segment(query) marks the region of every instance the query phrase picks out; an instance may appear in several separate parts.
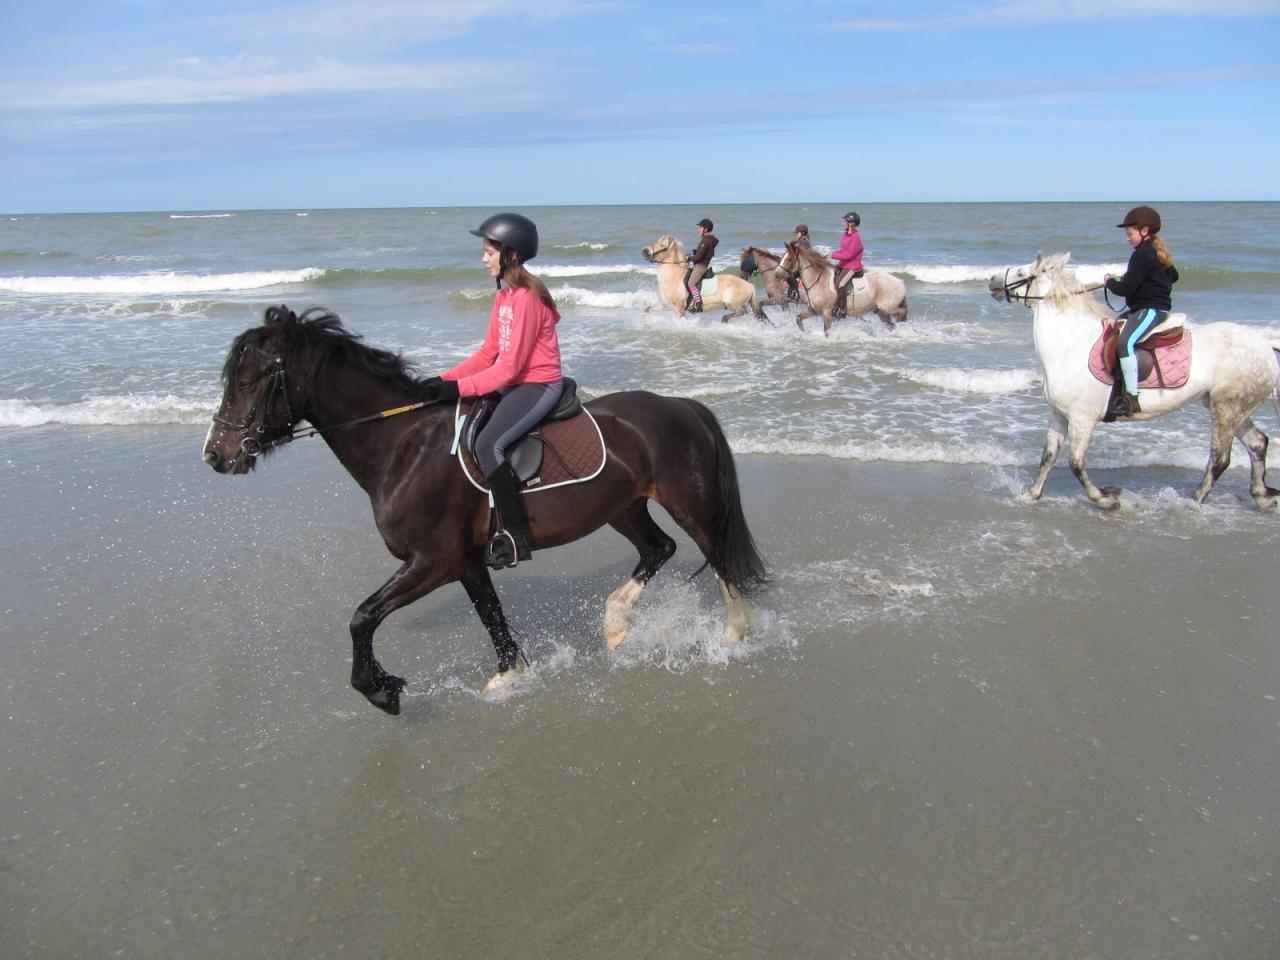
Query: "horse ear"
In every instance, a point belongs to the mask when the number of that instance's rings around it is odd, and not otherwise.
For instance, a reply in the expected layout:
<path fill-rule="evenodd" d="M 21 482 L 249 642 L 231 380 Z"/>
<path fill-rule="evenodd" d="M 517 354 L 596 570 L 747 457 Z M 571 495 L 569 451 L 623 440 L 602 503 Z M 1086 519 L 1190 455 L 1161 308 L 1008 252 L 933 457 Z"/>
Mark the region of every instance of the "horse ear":
<path fill-rule="evenodd" d="M 287 305 L 282 304 L 278 307 L 272 306 L 265 311 L 264 320 L 266 325 L 283 324 L 295 324 L 299 321 L 296 315 Z"/>
<path fill-rule="evenodd" d="M 1035 267 L 1038 268 L 1042 266 L 1044 261 L 1044 255 L 1042 250 L 1037 252 L 1037 257 L 1035 261 Z"/>

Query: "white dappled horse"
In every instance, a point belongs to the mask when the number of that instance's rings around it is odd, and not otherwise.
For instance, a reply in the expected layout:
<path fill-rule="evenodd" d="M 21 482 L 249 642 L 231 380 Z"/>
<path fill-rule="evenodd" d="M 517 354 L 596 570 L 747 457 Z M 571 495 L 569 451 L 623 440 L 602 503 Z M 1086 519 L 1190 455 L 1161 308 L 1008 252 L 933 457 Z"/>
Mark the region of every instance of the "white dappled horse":
<path fill-rule="evenodd" d="M 1095 377 L 1088 367 L 1090 354 L 1103 329 L 1100 321 L 1115 316 L 1076 280 L 1068 265 L 1071 254 L 1041 255 L 1033 262 L 992 276 L 988 285 L 994 299 L 1022 302 L 1034 309 L 1034 346 L 1044 374 L 1044 392 L 1050 407 L 1050 419 L 1037 475 L 1024 492 L 1029 499 L 1039 499 L 1065 438 L 1071 446 L 1070 467 L 1092 502 L 1108 510 L 1119 506 L 1119 487 L 1097 488 L 1086 474 L 1085 457 L 1094 429 L 1106 412 L 1112 388 Z M 1210 410 L 1212 425 L 1210 452 L 1203 479 L 1192 496 L 1201 504 L 1229 463 L 1233 436 L 1240 439 L 1251 459 L 1251 494 L 1260 509 L 1274 509 L 1279 492 L 1266 484 L 1264 463 L 1269 439 L 1253 423 L 1250 416 L 1271 396 L 1280 412 L 1280 367 L 1276 355 L 1280 338 L 1239 324 L 1220 322 L 1194 326 L 1182 323 L 1193 334 L 1189 376 L 1183 386 L 1139 390 L 1141 412 L 1129 419 L 1143 420 L 1163 416 L 1199 399 Z"/>
<path fill-rule="evenodd" d="M 682 246 L 671 234 L 665 234 L 652 244 L 641 249 L 642 255 L 648 261 L 658 265 L 657 286 L 661 301 L 673 307 L 681 317 L 685 317 L 688 295 L 684 280 L 686 273 L 686 255 Z M 721 317 L 723 323 L 731 318 L 745 314 L 749 306 L 757 320 L 769 320 L 762 308 L 754 285 L 748 281 L 725 273 L 715 273 L 715 290 L 709 289 L 710 284 L 704 279 L 702 286 L 702 301 L 705 312 L 721 306 L 729 311 Z"/>

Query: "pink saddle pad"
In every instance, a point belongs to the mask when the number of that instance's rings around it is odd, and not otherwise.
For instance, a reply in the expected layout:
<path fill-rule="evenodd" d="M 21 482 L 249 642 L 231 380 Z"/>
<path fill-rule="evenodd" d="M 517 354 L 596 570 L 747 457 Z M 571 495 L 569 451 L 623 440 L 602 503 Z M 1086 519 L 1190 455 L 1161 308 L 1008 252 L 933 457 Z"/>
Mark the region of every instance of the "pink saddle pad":
<path fill-rule="evenodd" d="M 1139 389 L 1173 389 L 1183 386 L 1189 378 L 1192 352 L 1192 337 L 1190 329 L 1184 328 L 1182 336 L 1173 342 L 1156 346 L 1154 350 L 1155 362 L 1140 382 Z M 1091 372 L 1102 383 L 1112 385 L 1115 379 L 1106 367 L 1103 357 L 1107 341 L 1116 335 L 1113 325 L 1104 322 L 1102 331 L 1090 352 L 1088 364 Z"/>

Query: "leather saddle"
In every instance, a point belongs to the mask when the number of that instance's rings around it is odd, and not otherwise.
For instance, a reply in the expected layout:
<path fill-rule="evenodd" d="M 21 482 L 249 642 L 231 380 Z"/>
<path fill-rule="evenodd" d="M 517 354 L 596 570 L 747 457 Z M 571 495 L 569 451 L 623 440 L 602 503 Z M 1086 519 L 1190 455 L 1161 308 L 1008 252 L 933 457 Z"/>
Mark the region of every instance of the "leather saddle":
<path fill-rule="evenodd" d="M 570 419 L 578 415 L 584 409 L 577 393 L 577 383 L 571 378 L 565 377 L 563 391 L 556 405 L 533 430 L 507 449 L 506 454 L 518 479 L 523 483 L 538 475 L 542 466 L 544 450 L 544 442 L 538 431 L 543 424 Z M 478 435 L 490 418 L 500 399 L 497 394 L 489 394 L 480 398 L 466 414 L 461 430 L 461 446 L 472 462 L 476 463 L 475 446 Z"/>

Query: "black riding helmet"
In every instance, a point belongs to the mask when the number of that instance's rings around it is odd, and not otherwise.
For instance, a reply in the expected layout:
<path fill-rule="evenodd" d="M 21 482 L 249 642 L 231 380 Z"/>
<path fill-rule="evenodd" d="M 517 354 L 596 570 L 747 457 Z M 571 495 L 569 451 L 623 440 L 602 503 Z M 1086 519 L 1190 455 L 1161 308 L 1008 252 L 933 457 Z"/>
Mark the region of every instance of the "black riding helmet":
<path fill-rule="evenodd" d="M 852 222 L 856 229 L 860 224 L 860 216 L 855 212 L 849 212 L 844 215 L 843 220 L 845 222 Z"/>
<path fill-rule="evenodd" d="M 704 218 L 695 225 L 706 229 L 709 232 L 713 231 L 713 223 L 710 219 Z"/>
<path fill-rule="evenodd" d="M 469 231 L 471 234 L 491 241 L 504 251 L 509 248 L 513 250 L 521 264 L 535 257 L 538 250 L 538 232 L 535 224 L 528 218 L 516 213 L 505 212 L 490 216 L 476 229 Z"/>

